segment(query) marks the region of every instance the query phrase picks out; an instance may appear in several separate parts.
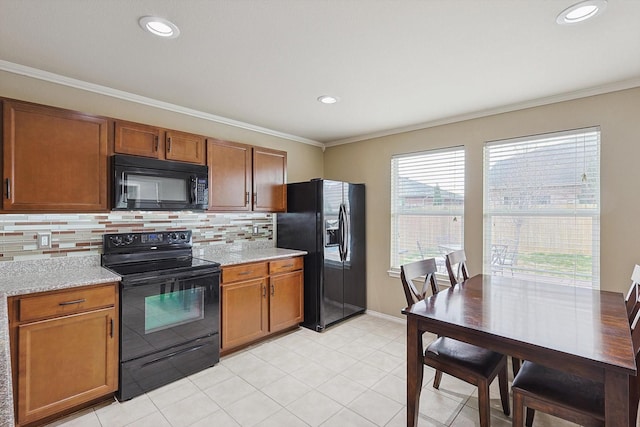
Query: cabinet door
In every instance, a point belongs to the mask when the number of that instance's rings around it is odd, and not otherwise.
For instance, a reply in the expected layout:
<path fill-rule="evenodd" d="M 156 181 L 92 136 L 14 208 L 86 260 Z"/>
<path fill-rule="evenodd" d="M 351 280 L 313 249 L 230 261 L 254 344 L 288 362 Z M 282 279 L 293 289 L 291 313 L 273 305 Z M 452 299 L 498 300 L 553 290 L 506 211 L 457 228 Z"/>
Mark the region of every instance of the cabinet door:
<path fill-rule="evenodd" d="M 198 135 L 170 130 L 166 131 L 165 144 L 165 156 L 167 160 L 179 161 L 200 164 L 204 165 L 206 161 L 205 156 L 205 138 Z"/>
<path fill-rule="evenodd" d="M 65 110 L 5 100 L 3 115 L 3 150 L 4 156 L 3 209 L 14 211 L 104 211 L 108 209 L 107 188 L 107 129 L 108 123 L 107 119 Z"/>
<path fill-rule="evenodd" d="M 120 121 L 115 121 L 115 140 L 114 149 L 115 153 L 134 155 L 155 158 L 160 158 L 160 135 L 161 131 L 159 128 L 142 124 Z"/>
<path fill-rule="evenodd" d="M 118 358 L 116 308 L 109 308 L 25 324 L 18 326 L 19 367 L 18 378 L 18 422 L 21 424 L 37 420 L 110 393 L 117 389 L 117 366 Z"/>
<path fill-rule="evenodd" d="M 286 152 L 266 149 L 254 146 L 253 151 L 253 211 L 282 212 L 286 212 Z"/>
<path fill-rule="evenodd" d="M 297 271 L 273 276 L 270 277 L 269 323 L 270 332 L 275 332 L 300 323 L 303 319 L 303 271 Z"/>
<path fill-rule="evenodd" d="M 252 156 L 251 145 L 238 144 L 225 141 L 209 139 L 207 149 L 207 163 L 209 167 L 209 190 L 210 210 L 219 211 L 246 211 L 251 210 L 250 195 L 251 189 L 251 168 Z"/>
<path fill-rule="evenodd" d="M 268 321 L 267 288 L 266 278 L 262 278 L 230 284 L 222 284 L 221 300 L 222 349 L 226 350 L 250 342 L 267 334 Z"/>

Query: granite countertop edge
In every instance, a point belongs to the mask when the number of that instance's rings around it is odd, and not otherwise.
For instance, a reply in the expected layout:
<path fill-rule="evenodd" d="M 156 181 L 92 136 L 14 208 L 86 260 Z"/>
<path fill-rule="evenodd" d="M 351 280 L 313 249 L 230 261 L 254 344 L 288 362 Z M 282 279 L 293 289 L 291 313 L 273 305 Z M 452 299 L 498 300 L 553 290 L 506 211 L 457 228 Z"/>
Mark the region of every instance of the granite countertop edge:
<path fill-rule="evenodd" d="M 292 257 L 297 256 L 303 256 L 307 254 L 306 251 L 278 248 L 247 249 L 238 251 L 221 251 L 214 248 L 212 249 L 204 249 L 203 253 L 197 256 L 203 259 L 220 263 L 222 267 L 242 264 L 254 262 L 260 262 Z"/>
<path fill-rule="evenodd" d="M 7 302 L 7 297 L 20 295 L 121 281 L 120 276 L 100 266 L 100 256 L 7 262 L 0 262 L 0 427 L 14 426 L 13 397 L 12 389 Z M 222 267 L 247 263 L 273 260 L 295 256 L 302 256 L 308 253 L 304 251 L 276 248 L 253 248 L 229 251 L 222 248 L 194 248 L 194 256 L 200 258 L 220 263 Z"/>

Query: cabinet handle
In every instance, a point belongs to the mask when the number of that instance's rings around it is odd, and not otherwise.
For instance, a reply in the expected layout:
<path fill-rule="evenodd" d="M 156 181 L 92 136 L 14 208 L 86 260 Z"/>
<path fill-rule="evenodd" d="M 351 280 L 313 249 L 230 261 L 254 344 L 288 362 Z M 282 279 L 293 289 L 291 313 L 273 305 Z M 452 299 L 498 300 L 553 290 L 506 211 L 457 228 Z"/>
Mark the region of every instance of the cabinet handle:
<path fill-rule="evenodd" d="M 250 270 L 251 271 L 244 271 L 237 274 L 239 275 L 248 275 L 254 272 Z"/>
<path fill-rule="evenodd" d="M 262 287 L 263 292 L 262 294 L 263 298 L 266 298 L 266 287 L 264 284 Z"/>
<path fill-rule="evenodd" d="M 159 148 L 159 140 L 158 136 L 155 136 L 154 139 L 154 151 L 157 152 Z"/>
<path fill-rule="evenodd" d="M 249 203 L 249 192 L 244 193 L 246 194 L 245 199 L 245 204 L 248 205 Z"/>
<path fill-rule="evenodd" d="M 11 198 L 11 185 L 10 178 L 6 178 L 6 198 L 9 199 Z"/>
<path fill-rule="evenodd" d="M 110 320 L 110 337 L 113 338 L 114 334 L 114 321 L 112 317 Z"/>
<path fill-rule="evenodd" d="M 293 266 L 292 262 L 291 264 L 287 264 L 282 266 L 284 268 L 288 268 L 293 267 Z"/>
<path fill-rule="evenodd" d="M 86 299 L 79 299 L 77 300 L 76 300 L 64 302 L 59 303 L 59 306 L 65 306 L 69 305 L 78 304 L 82 303 L 86 301 Z"/>
<path fill-rule="evenodd" d="M 274 296 L 275 292 L 275 288 L 273 284 L 270 285 L 271 289 L 271 296 Z"/>
<path fill-rule="evenodd" d="M 171 137 L 169 137 L 168 140 L 168 145 L 167 152 L 171 152 Z"/>
<path fill-rule="evenodd" d="M 254 193 L 253 198 L 253 204 L 256 205 L 257 205 L 257 193 Z"/>

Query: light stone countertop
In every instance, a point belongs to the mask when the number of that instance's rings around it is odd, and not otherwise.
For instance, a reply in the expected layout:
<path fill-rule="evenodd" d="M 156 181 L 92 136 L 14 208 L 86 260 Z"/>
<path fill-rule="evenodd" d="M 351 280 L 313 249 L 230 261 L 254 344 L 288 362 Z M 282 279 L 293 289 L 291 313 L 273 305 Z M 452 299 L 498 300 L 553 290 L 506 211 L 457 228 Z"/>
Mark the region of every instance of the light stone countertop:
<path fill-rule="evenodd" d="M 85 256 L 9 262 L 0 262 L 0 427 L 14 426 L 14 418 L 8 323 L 7 297 L 11 296 L 119 281 L 121 277 L 100 266 L 100 256 Z M 199 247 L 194 245 L 193 256 L 211 261 L 219 262 L 223 266 L 271 260 L 306 255 L 305 251 L 292 250 L 273 247 L 273 242 L 254 242 L 248 245 L 230 244 Z"/>
<path fill-rule="evenodd" d="M 297 256 L 304 256 L 307 252 L 303 251 L 271 247 L 263 248 L 244 248 L 240 250 L 235 250 L 221 249 L 214 246 L 210 246 L 205 249 L 203 253 L 195 256 L 211 261 L 219 262 L 223 267 L 251 262 L 256 262 L 273 260 Z"/>
<path fill-rule="evenodd" d="M 120 276 L 100 267 L 100 256 L 87 256 L 85 257 L 70 257 L 55 259 L 7 262 L 0 262 L 0 426 L 5 427 L 14 426 L 14 418 L 11 367 L 10 358 L 8 313 L 7 306 L 7 297 L 11 296 L 97 284 L 117 282 L 121 280 Z"/>

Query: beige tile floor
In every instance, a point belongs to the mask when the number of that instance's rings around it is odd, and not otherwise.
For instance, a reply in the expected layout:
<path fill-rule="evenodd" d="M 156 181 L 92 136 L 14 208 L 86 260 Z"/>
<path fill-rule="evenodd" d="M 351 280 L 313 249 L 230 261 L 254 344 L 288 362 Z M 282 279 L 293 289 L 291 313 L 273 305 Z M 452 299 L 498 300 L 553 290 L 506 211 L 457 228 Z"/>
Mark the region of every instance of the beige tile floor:
<path fill-rule="evenodd" d="M 112 401 L 77 413 L 53 423 L 48 426 L 83 427 L 168 427 L 243 426 L 276 427 L 319 426 L 325 427 L 368 426 L 402 427 L 406 425 L 405 388 L 406 367 L 405 358 L 405 326 L 403 320 L 364 314 L 337 325 L 320 334 L 303 328 L 223 358 L 216 366 L 123 403 Z M 479 426 L 476 388 L 445 374 L 439 390 L 432 389 L 433 370 L 425 367 L 425 380 L 420 402 L 419 427 L 446 427 Z M 511 418 L 502 414 L 496 380 L 492 388 L 492 427 L 511 426 Z M 576 425 L 537 412 L 534 426 L 539 427 L 567 427 Z"/>

